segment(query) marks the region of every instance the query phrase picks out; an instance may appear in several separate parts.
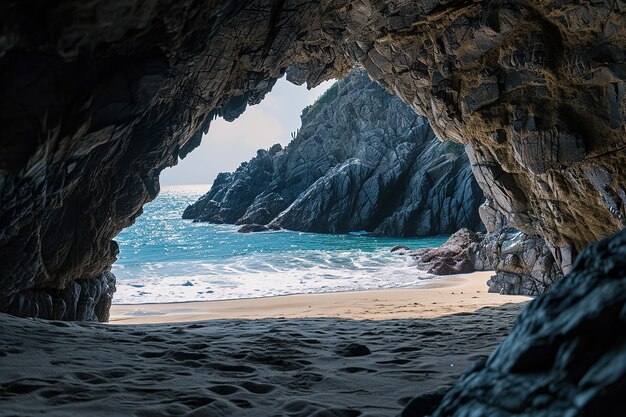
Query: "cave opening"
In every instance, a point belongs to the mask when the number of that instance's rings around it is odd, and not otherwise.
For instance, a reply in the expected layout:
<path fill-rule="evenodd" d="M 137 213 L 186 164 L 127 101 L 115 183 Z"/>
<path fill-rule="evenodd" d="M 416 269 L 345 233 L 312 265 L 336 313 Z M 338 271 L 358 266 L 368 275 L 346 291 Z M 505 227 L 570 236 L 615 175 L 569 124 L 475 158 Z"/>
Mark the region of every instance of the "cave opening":
<path fill-rule="evenodd" d="M 389 253 L 392 248 L 409 247 L 413 249 L 439 247 L 450 234 L 465 226 L 480 232 L 483 228 L 477 209 L 484 199 L 474 180 L 462 146 L 442 143 L 435 136 L 426 119 L 415 114 L 411 108 L 376 85 L 359 67 L 344 79 L 327 81 L 309 91 L 280 78 L 261 103 L 250 107 L 234 121 L 214 120 L 199 146 L 176 165 L 160 173 L 160 195 L 146 205 L 134 224 L 116 236 L 120 252 L 111 272 L 117 277 L 113 304 L 137 304 L 240 299 L 296 294 L 416 287 L 428 284 L 436 277 L 418 268 L 412 257 Z M 113 322 L 144 313 L 140 306 L 121 314 L 114 308 Z M 239 233 L 255 228 L 257 233 Z"/>

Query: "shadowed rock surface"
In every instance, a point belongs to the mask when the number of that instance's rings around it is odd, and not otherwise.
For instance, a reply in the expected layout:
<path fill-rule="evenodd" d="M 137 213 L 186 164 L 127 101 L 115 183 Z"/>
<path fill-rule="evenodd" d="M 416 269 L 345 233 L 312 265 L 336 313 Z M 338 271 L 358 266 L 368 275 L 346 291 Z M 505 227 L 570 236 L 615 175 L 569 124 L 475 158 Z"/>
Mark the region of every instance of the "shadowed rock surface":
<path fill-rule="evenodd" d="M 461 378 L 457 384 L 445 397 L 432 417 L 491 416 L 511 417 L 562 416 L 593 417 L 599 416 L 616 417 L 624 415 L 623 400 L 626 384 L 626 233 L 622 232 L 586 248 L 578 258 L 572 272 L 565 279 L 561 280 L 546 294 L 536 299 L 521 313 L 512 332 L 487 360 L 477 364 Z M 418 417 L 426 414 L 403 414 Z"/>
<path fill-rule="evenodd" d="M 480 254 L 483 258 L 484 265 L 489 265 L 496 272 L 487 283 L 490 292 L 505 294 L 530 295 L 539 295 L 549 290 L 554 283 L 564 277 L 557 265 L 552 254 L 540 236 L 531 236 L 510 227 L 505 227 L 489 234 L 484 237 Z M 478 266 L 476 270 L 482 270 Z"/>
<path fill-rule="evenodd" d="M 466 227 L 476 230 L 483 228 L 477 209 L 483 201 L 483 195 L 473 178 L 467 157 L 462 146 L 452 142 L 442 143 L 436 138 L 426 119 L 417 115 L 410 107 L 372 82 L 363 70 L 357 68 L 346 78 L 338 82 L 302 113 L 302 126 L 292 142 L 284 149 L 278 144 L 266 151 L 261 149 L 254 158 L 244 163 L 234 173 L 223 173 L 218 176 L 209 192 L 185 210 L 183 217 L 216 223 L 263 224 L 299 231 L 331 233 L 364 230 L 380 235 L 405 236 L 445 234 Z"/>
<path fill-rule="evenodd" d="M 490 267 L 497 273 L 488 281 L 489 291 L 505 294 L 532 295 L 538 295 L 547 291 L 558 280 L 563 278 L 563 273 L 554 257 L 549 245 L 540 236 L 527 234 L 509 226 L 505 217 L 495 210 L 492 200 L 488 199 L 480 208 L 480 215 L 487 229 L 487 233 L 480 244 L 480 249 L 476 257 L 476 269 L 481 270 Z"/>

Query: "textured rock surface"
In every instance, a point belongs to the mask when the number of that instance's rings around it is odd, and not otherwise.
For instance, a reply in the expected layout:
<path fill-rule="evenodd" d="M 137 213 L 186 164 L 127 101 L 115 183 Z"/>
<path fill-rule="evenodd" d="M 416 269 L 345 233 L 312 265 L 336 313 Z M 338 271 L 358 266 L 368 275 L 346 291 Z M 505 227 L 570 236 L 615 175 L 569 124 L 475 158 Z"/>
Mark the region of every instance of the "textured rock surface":
<path fill-rule="evenodd" d="M 428 117 L 438 137 L 468 144 L 474 172 L 483 189 L 512 227 L 545 239 L 561 269 L 568 272 L 574 255 L 587 244 L 622 228 L 625 222 L 626 98 L 626 6 L 623 0 L 445 2 L 434 0 L 366 1 L 334 0 L 236 1 L 154 0 L 31 2 L 9 0 L 0 4 L 0 293 L 5 297 L 20 294 L 30 299 L 29 308 L 16 314 L 29 315 L 39 295 L 65 289 L 74 281 L 99 277 L 108 271 L 117 251 L 112 238 L 141 212 L 141 206 L 158 194 L 158 173 L 194 148 L 216 114 L 231 120 L 258 100 L 289 67 L 292 81 L 313 83 L 344 74 L 357 61 L 375 80 Z M 626 238 L 623 233 L 586 250 L 571 274 L 529 307 L 513 332 L 483 367 L 464 378 L 446 397 L 434 416 L 622 416 L 626 376 L 625 276 Z"/>
<path fill-rule="evenodd" d="M 442 143 L 435 136 L 426 119 L 415 114 L 414 110 L 397 98 L 390 95 L 369 79 L 363 70 L 357 69 L 336 84 L 313 105 L 303 111 L 302 126 L 294 140 L 283 150 L 279 144 L 266 151 L 260 149 L 256 156 L 233 173 L 220 174 L 209 192 L 185 210 L 183 217 L 219 223 L 256 223 L 302 231 L 338 233 L 357 230 L 365 230 L 382 235 L 406 236 L 451 233 L 463 227 L 482 229 L 478 208 L 483 201 L 483 195 L 473 178 L 463 147 L 454 143 Z"/>
<path fill-rule="evenodd" d="M 486 266 L 490 265 L 496 272 L 487 283 L 490 292 L 495 292 L 504 294 L 537 295 L 544 293 L 557 281 L 563 278 L 562 272 L 556 263 L 552 254 L 542 238 L 538 236 L 531 236 L 510 227 L 505 227 L 486 235 L 481 244 L 481 254 Z"/>
<path fill-rule="evenodd" d="M 479 212 L 487 230 L 487 234 L 476 234 L 464 229 L 452 235 L 440 248 L 411 251 L 405 247 L 393 248 L 391 252 L 402 249 L 416 260 L 419 268 L 438 275 L 445 275 L 492 269 L 496 272 L 487 283 L 490 292 L 523 295 L 538 295 L 544 293 L 558 280 L 563 278 L 563 274 L 548 246 L 540 236 L 526 234 L 509 226 L 505 218 L 493 208 L 492 201 L 488 199 L 480 208 Z"/>
<path fill-rule="evenodd" d="M 477 258 L 481 249 L 483 235 L 467 229 L 461 229 L 450 236 L 444 244 L 437 248 L 430 248 L 418 249 L 409 253 L 417 262 L 417 268 L 421 269 L 433 274 L 440 275 L 447 275 L 467 273 L 482 269 L 478 265 Z M 486 269 L 490 265 L 485 265 Z"/>
<path fill-rule="evenodd" d="M 445 397 L 433 417 L 490 417 L 495 416 L 508 417 L 565 416 L 594 417 L 599 416 L 616 417 L 624 415 L 624 395 L 626 384 L 626 231 L 586 248 L 578 258 L 572 272 L 565 279 L 561 280 L 546 294 L 536 299 L 522 312 L 512 332 L 487 361 L 475 365 Z M 408 414 L 416 417 L 424 414 Z"/>
<path fill-rule="evenodd" d="M 483 238 L 479 252 L 476 258 L 476 269 L 482 269 L 490 267 L 496 272 L 488 282 L 490 292 L 494 292 L 506 294 L 535 295 L 544 293 L 558 280 L 562 278 L 563 274 L 549 247 L 539 235 L 529 235 L 509 226 L 505 218 L 494 209 L 492 200 L 488 199 L 480 208 L 479 212 L 488 232 Z"/>
<path fill-rule="evenodd" d="M 105 272 L 101 275 L 96 277 L 72 281 L 63 289 L 42 291 L 38 290 L 30 290 L 5 296 L 0 299 L 0 305 L 4 306 L 5 312 L 13 315 L 33 317 L 45 317 L 56 320 L 85 321 L 108 321 L 113 294 L 115 290 L 115 278 L 111 272 Z"/>
<path fill-rule="evenodd" d="M 626 42 L 625 1 L 552 1 L 488 2 L 307 0 L 263 1 L 130 0 L 104 1 L 25 2 L 10 0 L 0 4 L 0 286 L 2 296 L 33 290 L 46 292 L 67 287 L 73 280 L 95 278 L 107 272 L 117 252 L 111 239 L 141 213 L 141 206 L 158 194 L 158 173 L 197 146 L 212 118 L 220 115 L 231 121 L 250 104 L 256 104 L 289 67 L 289 79 L 314 85 L 324 79 L 345 75 L 354 63 L 360 63 L 376 81 L 427 116 L 438 136 L 468 144 L 474 171 L 483 189 L 515 229 L 545 238 L 560 268 L 567 271 L 576 252 L 587 244 L 624 227 L 626 194 L 624 190 L 626 69 L 623 46 Z"/>
<path fill-rule="evenodd" d="M 271 230 L 268 226 L 252 223 L 250 224 L 246 224 L 242 226 L 242 227 L 238 229 L 238 232 L 243 233 L 247 233 L 262 232 Z"/>

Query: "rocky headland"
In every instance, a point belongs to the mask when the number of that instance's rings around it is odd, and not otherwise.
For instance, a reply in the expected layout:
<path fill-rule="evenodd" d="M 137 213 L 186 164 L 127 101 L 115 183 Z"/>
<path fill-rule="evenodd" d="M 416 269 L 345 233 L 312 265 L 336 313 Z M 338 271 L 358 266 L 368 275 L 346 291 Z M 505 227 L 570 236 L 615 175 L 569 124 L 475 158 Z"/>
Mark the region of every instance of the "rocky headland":
<path fill-rule="evenodd" d="M 353 231 L 367 231 L 377 235 L 396 236 L 423 236 L 452 233 L 460 228 L 483 229 L 478 209 L 485 197 L 474 179 L 463 146 L 449 141 L 443 143 L 436 137 L 426 118 L 417 115 L 412 108 L 384 90 L 361 69 L 356 69 L 335 84 L 312 105 L 304 109 L 301 117 L 302 127 L 284 149 L 278 144 L 267 150 L 259 150 L 256 156 L 232 173 L 222 173 L 214 180 L 211 190 L 184 211 L 183 218 L 219 223 L 247 225 L 242 231 L 260 231 L 277 228 L 311 232 L 338 233 Z"/>

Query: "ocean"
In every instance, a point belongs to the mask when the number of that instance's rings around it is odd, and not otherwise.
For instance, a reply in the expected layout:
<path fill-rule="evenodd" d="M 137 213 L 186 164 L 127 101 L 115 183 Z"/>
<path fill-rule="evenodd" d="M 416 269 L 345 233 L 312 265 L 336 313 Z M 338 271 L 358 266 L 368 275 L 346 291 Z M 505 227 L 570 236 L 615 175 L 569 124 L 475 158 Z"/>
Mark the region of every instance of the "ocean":
<path fill-rule="evenodd" d="M 421 238 L 397 238 L 375 237 L 358 232 L 348 234 L 334 235 L 281 231 L 243 234 L 237 232 L 239 226 L 198 223 L 180 218 L 186 206 L 208 191 L 209 185 L 164 186 L 156 200 L 144 206 L 144 212 L 133 226 L 122 231 L 116 238 L 120 248 L 120 254 L 112 269 L 117 278 L 117 291 L 114 298 L 115 304 L 132 304 L 252 298 L 281 295 L 421 286 L 436 277 L 416 269 L 409 257 L 391 253 L 389 249 L 396 245 L 405 245 L 413 249 L 440 246 L 448 236 Z"/>

